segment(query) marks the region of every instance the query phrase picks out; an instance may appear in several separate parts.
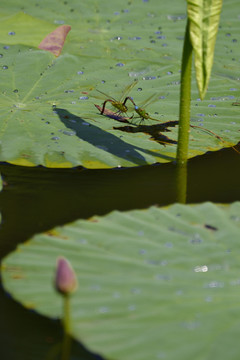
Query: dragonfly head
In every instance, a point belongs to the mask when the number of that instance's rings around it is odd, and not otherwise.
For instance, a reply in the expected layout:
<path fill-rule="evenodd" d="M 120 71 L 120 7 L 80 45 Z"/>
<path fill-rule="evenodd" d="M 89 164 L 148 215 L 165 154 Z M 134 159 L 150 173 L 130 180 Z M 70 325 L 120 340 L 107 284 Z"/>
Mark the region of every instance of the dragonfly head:
<path fill-rule="evenodd" d="M 134 108 L 136 109 L 134 110 L 136 110 L 140 109 L 139 108 L 136 104 Z"/>

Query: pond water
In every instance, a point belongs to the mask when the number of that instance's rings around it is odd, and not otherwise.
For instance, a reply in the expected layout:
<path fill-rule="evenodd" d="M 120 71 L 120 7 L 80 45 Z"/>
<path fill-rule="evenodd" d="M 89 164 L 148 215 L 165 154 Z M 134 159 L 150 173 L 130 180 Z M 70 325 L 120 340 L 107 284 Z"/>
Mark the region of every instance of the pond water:
<path fill-rule="evenodd" d="M 175 180 L 176 166 L 171 163 L 166 164 L 126 169 L 100 170 L 66 169 L 26 168 L 5 164 L 0 164 L 0 171 L 7 185 L 0 195 L 0 211 L 2 215 L 2 223 L 0 227 L 0 259 L 16 248 L 17 244 L 26 240 L 35 234 L 80 218 L 85 219 L 95 215 L 103 215 L 114 210 L 127 210 L 144 208 L 154 205 L 162 206 L 174 203 L 176 198 L 175 189 Z M 24 308 L 12 299 L 1 288 L 0 295 L 1 319 L 0 324 L 0 360 L 52 359 L 57 348 L 53 346 L 61 340 L 61 327 L 59 321 L 52 321 Z M 228 203 L 240 200 L 240 154 L 231 148 L 203 155 L 190 160 L 188 164 L 188 203 L 196 203 L 208 201 L 219 203 Z M 96 358 L 75 343 L 76 358 L 86 359 Z M 240 145 L 236 149 L 240 152 Z"/>

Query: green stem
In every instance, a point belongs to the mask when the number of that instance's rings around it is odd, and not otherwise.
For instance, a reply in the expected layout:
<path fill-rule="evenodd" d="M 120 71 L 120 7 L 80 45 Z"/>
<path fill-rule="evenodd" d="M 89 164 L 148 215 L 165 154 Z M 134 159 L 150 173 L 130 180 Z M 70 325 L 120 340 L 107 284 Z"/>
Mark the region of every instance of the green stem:
<path fill-rule="evenodd" d="M 64 301 L 63 318 L 64 335 L 62 347 L 62 355 L 61 359 L 64 360 L 69 360 L 70 358 L 71 348 L 71 344 L 70 325 L 70 296 L 67 294 L 66 293 L 63 297 Z"/>
<path fill-rule="evenodd" d="M 187 181 L 187 169 L 188 147 L 190 127 L 190 113 L 191 91 L 191 83 L 192 61 L 192 46 L 190 41 L 189 28 L 189 20 L 187 23 L 182 57 L 181 80 L 180 100 L 179 119 L 178 143 L 177 150 L 177 201 L 182 203 L 186 203 Z"/>
<path fill-rule="evenodd" d="M 181 164 L 179 163 L 177 163 L 177 172 L 176 176 L 177 186 L 177 202 L 185 204 L 186 203 L 187 195 L 187 162 L 185 162 Z"/>

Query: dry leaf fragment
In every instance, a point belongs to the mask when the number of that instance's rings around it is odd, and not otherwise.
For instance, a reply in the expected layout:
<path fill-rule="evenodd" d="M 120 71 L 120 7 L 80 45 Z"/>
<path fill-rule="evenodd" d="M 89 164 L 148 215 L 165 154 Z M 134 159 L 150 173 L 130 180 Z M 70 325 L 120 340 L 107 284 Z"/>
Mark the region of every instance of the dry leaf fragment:
<path fill-rule="evenodd" d="M 59 56 L 61 52 L 64 45 L 65 40 L 68 33 L 71 29 L 71 26 L 67 25 L 62 25 L 46 36 L 39 45 L 39 49 L 41 49 L 52 52 L 55 56 Z"/>

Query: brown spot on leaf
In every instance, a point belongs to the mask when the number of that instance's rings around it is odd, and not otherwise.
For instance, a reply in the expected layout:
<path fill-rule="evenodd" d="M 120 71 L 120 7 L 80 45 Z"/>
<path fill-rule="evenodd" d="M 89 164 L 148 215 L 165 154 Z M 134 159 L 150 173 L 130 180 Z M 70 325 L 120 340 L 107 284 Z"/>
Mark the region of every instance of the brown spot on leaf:
<path fill-rule="evenodd" d="M 39 45 L 39 49 L 42 49 L 51 52 L 56 56 L 59 56 L 61 52 L 64 45 L 65 40 L 68 33 L 71 29 L 71 26 L 67 25 L 62 25 L 46 36 Z"/>
<path fill-rule="evenodd" d="M 209 224 L 206 224 L 204 225 L 205 227 L 206 228 L 213 231 L 217 231 L 218 229 L 218 228 Z"/>
<path fill-rule="evenodd" d="M 12 275 L 12 278 L 17 280 L 18 279 L 22 279 L 25 277 L 21 274 L 16 274 Z"/>
<path fill-rule="evenodd" d="M 58 230 L 53 229 L 51 230 L 49 230 L 45 232 L 45 234 L 51 237 L 54 237 L 65 240 L 68 240 L 69 238 L 68 236 L 60 235 L 62 234 L 57 231 Z"/>
<path fill-rule="evenodd" d="M 97 223 L 100 221 L 96 218 L 89 218 L 88 221 L 93 223 Z"/>

